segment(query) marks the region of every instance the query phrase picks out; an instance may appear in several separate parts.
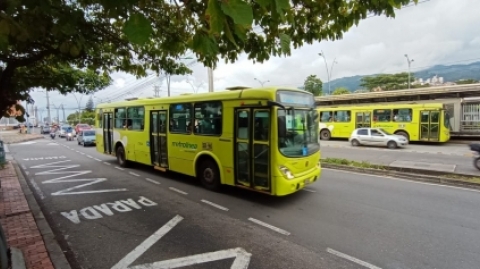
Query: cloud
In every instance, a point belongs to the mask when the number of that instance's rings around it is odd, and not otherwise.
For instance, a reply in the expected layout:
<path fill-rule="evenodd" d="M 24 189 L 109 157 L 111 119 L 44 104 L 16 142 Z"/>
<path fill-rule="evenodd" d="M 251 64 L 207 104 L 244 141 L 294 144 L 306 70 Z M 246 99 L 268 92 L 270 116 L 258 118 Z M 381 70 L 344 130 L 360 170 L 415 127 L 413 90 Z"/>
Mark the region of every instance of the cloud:
<path fill-rule="evenodd" d="M 398 72 L 407 71 L 407 64 L 404 54 L 408 54 L 414 61 L 411 66 L 412 70 L 421 69 L 438 64 L 468 63 L 469 59 L 478 59 L 480 54 L 480 38 L 478 34 L 480 1 L 464 0 L 431 0 L 421 2 L 415 6 L 410 6 L 396 12 L 396 18 L 387 18 L 383 16 L 371 17 L 362 21 L 347 32 L 342 40 L 334 41 L 324 41 L 293 50 L 291 57 L 272 57 L 267 63 L 254 63 L 243 54 L 235 64 L 225 64 L 222 60 L 214 72 L 215 90 L 219 90 L 233 86 L 248 86 L 257 87 L 261 84 L 253 78 L 263 81 L 270 80 L 264 85 L 300 86 L 308 75 L 315 74 L 326 83 L 327 77 L 325 63 L 318 53 L 322 50 L 330 67 L 335 57 L 338 63 L 333 66 L 332 79 L 348 76 L 372 74 L 383 72 Z M 139 81 L 134 76 L 123 74 L 113 74 L 114 82 L 112 86 L 95 94 L 95 101 L 120 95 L 120 99 L 137 95 L 152 96 L 154 85 L 161 85 L 161 96 L 167 96 L 166 80 L 155 76 Z M 208 91 L 207 69 L 200 64 L 192 66 L 193 73 L 189 78 L 196 85 L 204 81 L 204 86 L 198 88 L 199 92 Z M 170 86 L 172 95 L 193 91 L 185 76 L 172 76 Z M 51 93 L 53 102 L 64 102 L 66 107 L 77 107 L 75 98 L 56 97 Z M 37 105 L 45 107 L 45 94 L 39 94 Z M 121 95 L 122 92 L 131 92 L 131 95 Z M 83 107 L 88 98 L 82 98 Z M 183 60 L 186 64 L 192 60 Z"/>

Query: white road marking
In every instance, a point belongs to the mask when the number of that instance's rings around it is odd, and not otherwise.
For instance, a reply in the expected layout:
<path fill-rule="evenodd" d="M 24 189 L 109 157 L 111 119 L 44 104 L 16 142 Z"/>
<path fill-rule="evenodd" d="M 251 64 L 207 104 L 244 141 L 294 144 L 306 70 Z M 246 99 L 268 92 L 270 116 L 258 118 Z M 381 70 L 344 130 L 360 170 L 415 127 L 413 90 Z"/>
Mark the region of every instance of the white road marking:
<path fill-rule="evenodd" d="M 80 154 L 85 155 L 85 153 L 81 152 L 80 153 Z"/>
<path fill-rule="evenodd" d="M 133 172 L 129 172 L 130 175 L 131 173 L 131 175 L 139 177 L 140 175 Z"/>
<path fill-rule="evenodd" d="M 26 170 L 28 168 L 24 165 L 21 165 L 24 170 Z"/>
<path fill-rule="evenodd" d="M 37 193 L 41 200 L 42 198 L 42 201 L 45 197 L 43 193 L 37 184 L 34 180 L 34 178 L 29 178 L 29 180 L 31 184 Z"/>
<path fill-rule="evenodd" d="M 152 235 L 145 240 L 131 252 L 127 254 L 127 255 L 110 269 L 124 269 L 126 268 L 137 259 L 159 240 L 179 223 L 184 218 L 178 215 L 171 220 L 163 226 Z"/>
<path fill-rule="evenodd" d="M 95 158 L 93 159 L 100 162 L 101 160 L 97 158 Z"/>
<path fill-rule="evenodd" d="M 74 150 L 78 153 L 80 153 L 80 151 L 76 150 Z"/>
<path fill-rule="evenodd" d="M 185 192 L 180 190 L 173 187 L 169 187 L 169 189 L 178 193 L 185 195 L 189 194 Z"/>
<path fill-rule="evenodd" d="M 370 269 L 381 269 L 381 268 L 364 261 L 358 259 L 349 255 L 343 253 L 332 249 L 331 248 L 327 248 L 327 252 L 342 258 L 358 264 Z"/>
<path fill-rule="evenodd" d="M 207 200 L 202 199 L 201 201 L 204 203 L 205 203 L 221 210 L 228 211 L 229 211 L 229 209 L 220 205 L 214 203 Z"/>
<path fill-rule="evenodd" d="M 480 190 L 476 189 L 446 185 L 439 184 L 433 183 L 423 182 L 411 180 L 400 178 L 389 176 L 376 175 L 372 175 L 364 173 L 361 173 L 348 171 L 336 169 L 326 168 L 321 168 L 324 169 L 339 172 L 358 175 L 364 176 L 375 177 L 385 179 L 385 178 L 397 181 L 400 181 L 410 183 L 434 186 L 446 188 L 450 188 L 460 190 L 480 193 Z"/>
<path fill-rule="evenodd" d="M 155 180 L 148 178 L 146 178 L 144 179 L 150 182 L 155 184 L 160 185 L 161 183 Z"/>
<path fill-rule="evenodd" d="M 86 155 L 86 157 L 90 158 L 94 158 L 92 156 L 88 155 Z"/>
<path fill-rule="evenodd" d="M 305 191 L 313 193 L 316 193 L 316 191 L 308 189 L 303 189 L 301 190 Z"/>
<path fill-rule="evenodd" d="M 106 165 L 111 165 L 111 164 L 107 162 L 102 162 Z"/>
<path fill-rule="evenodd" d="M 259 220 L 253 218 L 249 218 L 248 220 L 253 222 L 259 225 L 263 226 L 279 233 L 287 236 L 291 234 L 291 233 L 287 231 L 274 226 Z"/>
<path fill-rule="evenodd" d="M 113 168 L 120 170 L 125 170 L 123 168 L 116 166 Z"/>

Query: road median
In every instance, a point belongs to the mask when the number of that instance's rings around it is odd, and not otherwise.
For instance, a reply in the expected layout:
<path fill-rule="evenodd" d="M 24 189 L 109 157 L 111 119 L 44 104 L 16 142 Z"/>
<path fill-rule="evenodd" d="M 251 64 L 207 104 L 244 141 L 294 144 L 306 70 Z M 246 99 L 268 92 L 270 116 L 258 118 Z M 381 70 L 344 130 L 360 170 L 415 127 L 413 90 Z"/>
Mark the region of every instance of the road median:
<path fill-rule="evenodd" d="M 40 134 L 26 134 L 15 132 L 10 132 L 8 133 L 4 133 L 0 134 L 0 140 L 1 140 L 6 144 L 12 144 L 30 141 L 44 138 L 44 135 Z"/>
<path fill-rule="evenodd" d="M 360 162 L 341 158 L 324 158 L 322 161 L 322 168 L 334 169 L 380 176 L 401 178 L 411 180 L 446 185 L 464 187 L 476 189 L 480 189 L 480 177 L 473 176 L 468 174 L 452 173 L 425 169 L 401 167 L 394 167 L 386 165 L 374 164 L 369 162 L 363 161 Z"/>

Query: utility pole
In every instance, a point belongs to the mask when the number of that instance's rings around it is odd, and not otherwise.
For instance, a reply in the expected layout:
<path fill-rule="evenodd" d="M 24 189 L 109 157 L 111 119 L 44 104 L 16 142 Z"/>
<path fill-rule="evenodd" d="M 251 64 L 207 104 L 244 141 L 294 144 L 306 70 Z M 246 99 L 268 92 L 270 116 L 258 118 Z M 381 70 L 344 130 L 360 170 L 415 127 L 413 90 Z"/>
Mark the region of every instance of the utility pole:
<path fill-rule="evenodd" d="M 63 120 L 65 123 L 66 119 L 65 114 L 65 110 L 63 104 L 61 104 L 61 108 L 63 113 Z"/>
<path fill-rule="evenodd" d="M 166 77 L 167 87 L 168 96 L 169 98 L 171 94 L 170 90 L 170 87 L 171 75 L 169 74 L 168 73 Z M 160 89 L 160 86 L 157 87 Z"/>
<path fill-rule="evenodd" d="M 26 130 L 25 128 L 27 135 L 28 133 L 29 124 L 29 120 L 28 105 L 28 101 L 26 101 L 25 110 L 26 113 L 25 113 L 27 117 L 26 118 L 26 125 L 25 123 Z"/>
<path fill-rule="evenodd" d="M 213 75 L 213 69 L 210 67 L 208 67 L 208 78 L 209 88 L 208 86 L 209 92 L 214 92 L 214 87 L 213 82 L 214 84 Z"/>
<path fill-rule="evenodd" d="M 330 70 L 329 70 L 326 58 L 322 50 L 318 55 L 321 56 L 324 60 L 325 65 L 327 74 L 328 84 L 328 95 L 330 95 L 331 94 L 330 89 L 330 82 L 334 64 L 338 63 L 335 57 L 331 65 Z"/>
<path fill-rule="evenodd" d="M 160 97 L 160 86 L 156 85 L 154 85 L 154 97 Z"/>
<path fill-rule="evenodd" d="M 51 124 L 51 115 L 50 110 L 49 95 L 48 90 L 46 90 L 46 95 L 47 107 L 47 111 L 48 123 Z"/>
<path fill-rule="evenodd" d="M 263 81 L 260 80 L 256 78 L 253 79 L 256 80 L 261 84 L 262 88 L 263 87 L 265 83 L 271 82 L 269 80 Z"/>
<path fill-rule="evenodd" d="M 411 77 L 410 73 L 411 74 L 410 70 L 411 64 L 414 60 L 409 58 L 408 54 L 403 55 L 406 57 L 408 65 L 408 89 L 412 88 L 411 87 Z"/>

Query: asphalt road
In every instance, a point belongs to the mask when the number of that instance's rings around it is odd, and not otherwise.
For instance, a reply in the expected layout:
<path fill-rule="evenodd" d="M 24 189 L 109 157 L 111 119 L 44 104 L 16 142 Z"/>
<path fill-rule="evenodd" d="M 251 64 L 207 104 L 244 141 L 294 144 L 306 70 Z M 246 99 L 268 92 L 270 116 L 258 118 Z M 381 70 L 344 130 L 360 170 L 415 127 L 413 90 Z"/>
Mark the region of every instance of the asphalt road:
<path fill-rule="evenodd" d="M 55 146 L 48 140 L 41 140 L 34 144 L 10 146 L 10 150 L 26 169 L 30 183 L 36 192 L 69 254 L 70 260 L 85 268 L 110 268 L 125 257 L 135 265 L 214 251 L 241 248 L 252 255 L 249 268 L 363 268 L 362 263 L 369 268 L 440 268 L 450 269 L 477 268 L 480 263 L 480 216 L 478 208 L 480 196 L 478 191 L 364 175 L 324 169 L 321 181 L 294 195 L 281 198 L 270 197 L 232 188 L 216 193 L 205 190 L 189 178 L 177 175 L 165 176 L 143 166 L 124 170 L 116 169 L 113 157 L 97 154 L 94 148 L 77 147 L 76 143 L 56 140 L 60 145 Z M 184 218 L 163 237 L 157 241 L 150 239 L 151 246 L 145 252 L 128 254 L 177 215 Z M 226 261 L 216 261 L 188 268 L 229 268 L 233 258 Z M 57 195 L 72 192 L 84 192 L 88 190 L 108 190 L 112 192 Z M 272 229 L 258 225 L 256 219 L 272 225 Z M 64 170 L 77 171 L 75 176 L 67 178 Z M 90 183 L 87 187 L 62 191 L 67 188 Z M 92 184 L 92 178 L 107 178 L 103 182 Z M 237 260 L 248 255 L 241 251 L 236 251 Z M 86 179 L 81 182 L 65 182 L 75 178 Z M 38 165 L 66 161 L 49 167 Z M 47 156 L 57 156 L 57 159 L 39 159 Z M 219 253 L 207 257 L 229 256 Z M 221 208 L 211 206 L 212 201 Z M 95 210 L 87 208 L 96 205 Z"/>

